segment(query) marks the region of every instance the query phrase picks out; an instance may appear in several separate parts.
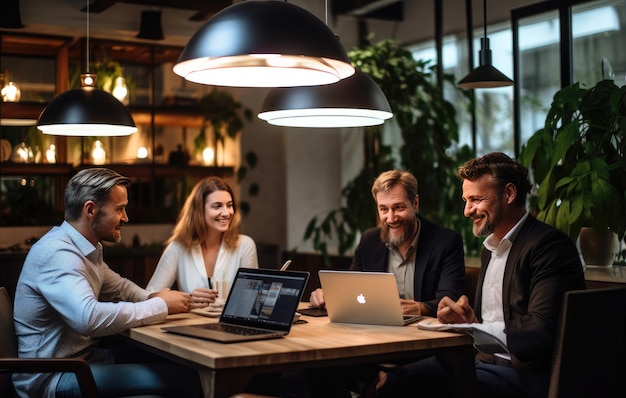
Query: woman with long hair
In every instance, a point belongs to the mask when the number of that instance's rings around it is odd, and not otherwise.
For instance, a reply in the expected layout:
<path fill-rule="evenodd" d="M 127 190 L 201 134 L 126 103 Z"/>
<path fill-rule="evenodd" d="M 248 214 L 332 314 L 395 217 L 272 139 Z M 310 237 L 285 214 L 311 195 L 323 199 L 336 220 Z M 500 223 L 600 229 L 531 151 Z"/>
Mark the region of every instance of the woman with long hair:
<path fill-rule="evenodd" d="M 207 177 L 197 183 L 186 200 L 171 236 L 166 243 L 166 247 L 148 284 L 147 290 L 156 292 L 164 288 L 171 288 L 176 281 L 179 290 L 190 293 L 192 300 L 192 308 L 204 307 L 215 302 L 216 298 L 226 299 L 238 268 L 258 268 L 258 260 L 255 242 L 248 236 L 239 233 L 241 219 L 238 212 L 233 191 L 229 184 L 219 177 Z"/>

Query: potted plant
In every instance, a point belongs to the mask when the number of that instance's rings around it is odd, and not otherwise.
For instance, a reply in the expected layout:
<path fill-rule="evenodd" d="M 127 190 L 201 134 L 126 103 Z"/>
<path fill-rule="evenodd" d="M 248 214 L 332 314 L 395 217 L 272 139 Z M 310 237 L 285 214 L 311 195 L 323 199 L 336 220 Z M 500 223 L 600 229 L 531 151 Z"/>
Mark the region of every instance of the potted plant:
<path fill-rule="evenodd" d="M 536 197 L 533 205 L 537 218 L 565 232 L 575 242 L 585 227 L 592 227 L 596 232 L 609 235 L 611 240 L 623 240 L 626 230 L 626 162 L 625 158 L 626 100 L 626 87 L 618 87 L 612 80 L 602 80 L 592 87 L 584 89 L 579 82 L 562 89 L 555 94 L 543 128 L 539 129 L 522 148 L 519 160 L 531 169 L 537 186 Z M 587 264 L 601 265 L 600 260 L 585 258 Z M 613 264 L 614 255 L 606 261 Z M 586 244 L 581 242 L 581 249 Z"/>
<path fill-rule="evenodd" d="M 436 68 L 427 61 L 414 59 L 411 52 L 403 48 L 395 40 L 384 40 L 374 44 L 369 43 L 348 53 L 354 66 L 365 73 L 377 83 L 387 98 L 394 116 L 385 124 L 397 124 L 404 141 L 396 157 L 391 147 L 384 145 L 385 128 L 378 126 L 365 128 L 363 136 L 364 160 L 361 172 L 342 189 L 343 205 L 339 208 L 312 218 L 305 231 L 304 240 L 312 240 L 313 248 L 322 254 L 325 264 L 329 267 L 328 243 L 334 239 L 338 242 L 338 252 L 340 256 L 349 255 L 362 231 L 377 224 L 376 206 L 371 194 L 371 186 L 374 180 L 381 172 L 394 168 L 403 168 L 412 172 L 418 180 L 420 197 L 420 214 L 433 221 L 461 232 L 467 247 L 466 253 L 477 254 L 481 242 L 472 235 L 471 226 L 463 216 L 460 184 L 456 175 L 456 168 L 473 155 L 468 146 L 457 147 L 459 133 L 454 105 L 443 97 L 443 89 L 436 84 Z M 444 81 L 455 88 L 453 76 L 445 76 Z M 460 95 L 466 94 L 459 90 Z"/>

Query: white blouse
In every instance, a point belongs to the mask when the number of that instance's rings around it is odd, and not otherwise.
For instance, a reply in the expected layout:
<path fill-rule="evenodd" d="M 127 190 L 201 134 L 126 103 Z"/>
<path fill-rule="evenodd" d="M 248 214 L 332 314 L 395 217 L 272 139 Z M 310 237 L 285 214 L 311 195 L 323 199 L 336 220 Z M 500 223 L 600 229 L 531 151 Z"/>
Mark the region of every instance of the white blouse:
<path fill-rule="evenodd" d="M 150 293 L 157 292 L 165 288 L 171 288 L 176 281 L 180 291 L 191 292 L 197 288 L 209 288 L 209 276 L 211 281 L 211 286 L 219 292 L 221 297 L 226 298 L 231 287 L 238 268 L 258 268 L 258 258 L 255 243 L 252 238 L 246 235 L 239 235 L 239 241 L 236 248 L 228 248 L 222 240 L 217 257 L 213 275 L 207 275 L 200 244 L 193 246 L 190 253 L 177 242 L 172 242 L 166 247 L 146 288 Z"/>

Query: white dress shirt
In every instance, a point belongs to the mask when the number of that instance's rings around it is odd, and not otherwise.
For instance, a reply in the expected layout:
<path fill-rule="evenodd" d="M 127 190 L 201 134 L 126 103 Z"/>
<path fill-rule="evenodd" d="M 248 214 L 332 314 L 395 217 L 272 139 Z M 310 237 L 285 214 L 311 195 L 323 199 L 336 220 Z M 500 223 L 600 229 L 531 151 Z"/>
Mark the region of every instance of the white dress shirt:
<path fill-rule="evenodd" d="M 190 293 L 197 288 L 209 288 L 208 278 L 210 277 L 213 288 L 217 289 L 221 298 L 226 298 L 230 289 L 238 268 L 258 268 L 258 260 L 256 246 L 252 238 L 245 235 L 239 235 L 239 241 L 236 248 L 231 249 L 222 241 L 217 257 L 213 275 L 207 275 L 201 245 L 194 245 L 190 253 L 177 242 L 170 243 L 166 248 L 159 261 L 146 289 L 151 293 L 159 291 L 165 288 L 171 288 L 176 281 L 179 290 Z"/>
<path fill-rule="evenodd" d="M 511 230 L 499 242 L 494 234 L 490 234 L 485 240 L 483 244 L 492 254 L 485 275 L 482 287 L 482 304 L 481 315 L 484 327 L 485 325 L 488 331 L 506 343 L 506 338 L 502 299 L 503 280 L 505 268 L 509 253 L 513 242 L 518 233 L 521 226 L 528 216 L 527 211 L 525 214 Z"/>

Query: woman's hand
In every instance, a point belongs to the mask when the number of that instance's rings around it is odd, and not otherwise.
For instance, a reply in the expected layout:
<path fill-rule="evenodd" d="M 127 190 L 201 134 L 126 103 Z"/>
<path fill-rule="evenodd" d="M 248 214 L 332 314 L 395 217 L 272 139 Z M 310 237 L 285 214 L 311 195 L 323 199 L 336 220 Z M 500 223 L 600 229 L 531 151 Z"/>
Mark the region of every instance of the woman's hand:
<path fill-rule="evenodd" d="M 208 306 L 215 301 L 218 297 L 218 293 L 216 290 L 205 288 L 197 288 L 192 291 L 190 295 L 191 299 L 191 308 L 203 308 Z"/>
<path fill-rule="evenodd" d="M 311 307 L 318 308 L 324 308 L 325 306 L 325 302 L 323 292 L 321 288 L 319 288 L 311 292 L 310 299 L 310 303 Z"/>

